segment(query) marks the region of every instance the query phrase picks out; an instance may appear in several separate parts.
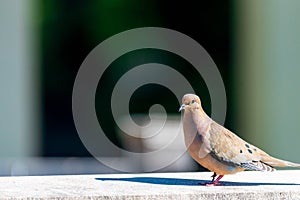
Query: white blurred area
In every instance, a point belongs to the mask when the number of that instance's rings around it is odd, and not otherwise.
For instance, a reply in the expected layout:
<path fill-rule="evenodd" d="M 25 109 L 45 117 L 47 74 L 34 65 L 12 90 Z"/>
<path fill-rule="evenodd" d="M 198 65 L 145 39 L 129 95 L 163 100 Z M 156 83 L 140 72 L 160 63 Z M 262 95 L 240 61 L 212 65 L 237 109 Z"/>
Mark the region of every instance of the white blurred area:
<path fill-rule="evenodd" d="M 0 176 L 16 176 L 39 175 L 63 175 L 70 174 L 68 175 L 75 174 L 92 174 L 113 173 L 117 173 L 117 171 L 99 163 L 99 161 L 93 158 L 85 157 L 53 157 L 49 158 L 39 157 L 26 157 L 20 158 L 10 157 L 10 158 L 6 157 L 0 159 Z"/>
<path fill-rule="evenodd" d="M 125 130 L 129 132 L 121 131 L 119 134 L 124 148 L 129 152 L 135 152 L 140 154 L 141 158 L 134 164 L 134 171 L 143 172 L 158 170 L 161 171 L 193 171 L 197 170 L 197 165 L 188 154 L 186 151 L 186 147 L 184 143 L 184 137 L 180 115 L 168 115 L 167 117 L 161 113 L 152 113 L 150 120 L 147 115 L 124 116 L 119 121 L 120 126 L 125 128 Z M 138 129 L 131 127 L 128 121 L 133 119 L 140 125 Z M 132 160 L 133 156 L 125 151 L 120 155 L 127 160 Z"/>

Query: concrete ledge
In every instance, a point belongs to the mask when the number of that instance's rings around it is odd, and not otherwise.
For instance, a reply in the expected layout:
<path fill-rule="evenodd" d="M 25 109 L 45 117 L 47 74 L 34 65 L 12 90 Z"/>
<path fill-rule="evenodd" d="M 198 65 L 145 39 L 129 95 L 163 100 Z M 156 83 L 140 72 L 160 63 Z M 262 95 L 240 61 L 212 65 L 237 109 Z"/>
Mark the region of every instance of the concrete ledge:
<path fill-rule="evenodd" d="M 235 175 L 229 175 L 224 177 L 221 182 L 224 186 L 209 187 L 201 185 L 209 180 L 212 173 L 205 172 L 193 173 L 159 173 L 137 174 L 116 174 L 94 175 L 56 176 L 36 176 L 14 177 L 0 177 L 0 199 L 33 199 L 37 198 L 42 199 L 256 199 L 300 199 L 300 170 L 283 170 L 279 171 L 266 173 L 262 172 L 242 172 Z"/>

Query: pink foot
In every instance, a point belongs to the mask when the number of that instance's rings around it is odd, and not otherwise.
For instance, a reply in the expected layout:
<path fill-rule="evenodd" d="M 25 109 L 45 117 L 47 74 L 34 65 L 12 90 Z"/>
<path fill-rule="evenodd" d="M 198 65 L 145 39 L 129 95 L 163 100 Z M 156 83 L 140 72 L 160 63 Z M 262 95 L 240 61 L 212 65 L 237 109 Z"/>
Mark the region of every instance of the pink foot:
<path fill-rule="evenodd" d="M 213 182 L 214 183 L 210 183 L 204 184 L 209 187 L 216 186 L 222 186 L 222 184 L 221 183 L 217 183 Z"/>
<path fill-rule="evenodd" d="M 221 178 L 223 178 L 224 175 L 219 175 L 215 181 L 213 176 L 213 181 L 214 182 L 210 183 L 205 184 L 205 185 L 210 187 L 213 186 L 220 186 L 223 184 L 219 183 L 219 182 Z"/>

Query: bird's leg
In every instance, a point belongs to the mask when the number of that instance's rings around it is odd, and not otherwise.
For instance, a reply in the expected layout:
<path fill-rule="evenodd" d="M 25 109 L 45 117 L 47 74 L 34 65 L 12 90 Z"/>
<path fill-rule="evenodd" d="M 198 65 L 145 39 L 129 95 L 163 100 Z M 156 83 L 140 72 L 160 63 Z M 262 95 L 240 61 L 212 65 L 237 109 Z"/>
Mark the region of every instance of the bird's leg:
<path fill-rule="evenodd" d="M 213 181 L 214 183 L 215 177 L 218 175 L 214 172 L 212 176 L 211 175 L 212 179 L 212 183 Z"/>
<path fill-rule="evenodd" d="M 222 185 L 218 182 L 223 178 L 224 175 L 219 175 L 216 180 L 214 180 L 215 176 L 214 177 L 215 173 L 213 176 L 213 180 L 212 183 L 206 184 L 206 186 L 211 186 Z"/>

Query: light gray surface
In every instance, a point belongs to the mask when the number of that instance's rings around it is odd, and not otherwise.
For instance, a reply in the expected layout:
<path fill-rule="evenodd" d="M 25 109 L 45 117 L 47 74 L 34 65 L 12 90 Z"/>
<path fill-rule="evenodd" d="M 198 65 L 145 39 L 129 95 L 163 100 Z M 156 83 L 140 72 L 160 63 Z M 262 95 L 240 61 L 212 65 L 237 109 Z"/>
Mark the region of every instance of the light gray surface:
<path fill-rule="evenodd" d="M 27 199 L 31 198 L 52 199 L 257 199 L 300 199 L 300 170 L 280 171 L 266 173 L 260 172 L 244 172 L 234 175 L 225 176 L 222 180 L 223 186 L 208 187 L 200 184 L 210 179 L 211 173 L 206 172 L 192 173 L 164 173 L 132 174 L 81 175 L 67 176 L 37 176 L 15 177 L 0 177 L 0 199 Z"/>

